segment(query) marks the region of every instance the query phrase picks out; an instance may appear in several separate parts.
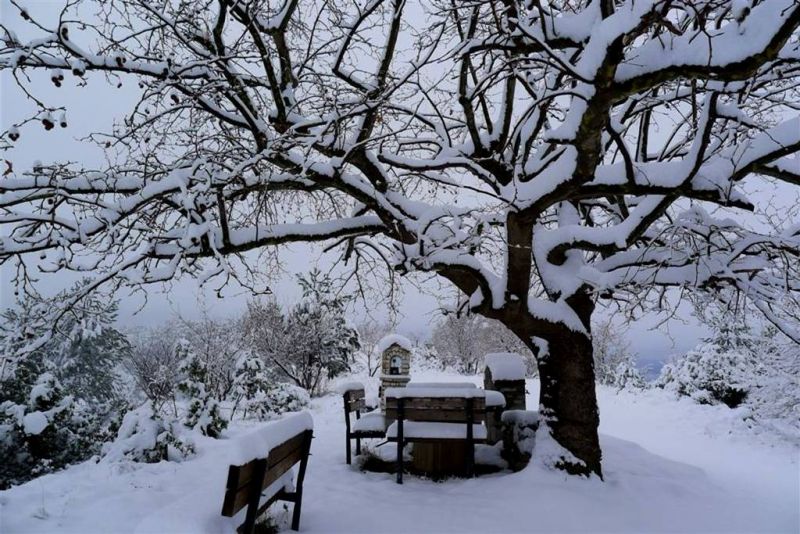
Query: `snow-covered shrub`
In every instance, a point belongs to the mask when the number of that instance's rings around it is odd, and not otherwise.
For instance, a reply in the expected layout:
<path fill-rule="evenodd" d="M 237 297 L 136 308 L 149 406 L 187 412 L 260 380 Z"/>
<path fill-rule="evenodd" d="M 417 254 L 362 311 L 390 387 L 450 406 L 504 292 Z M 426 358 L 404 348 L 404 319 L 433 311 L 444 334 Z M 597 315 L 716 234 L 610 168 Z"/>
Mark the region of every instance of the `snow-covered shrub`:
<path fill-rule="evenodd" d="M 182 378 L 177 387 L 180 400 L 185 403 L 186 409 L 183 420 L 185 425 L 189 428 L 199 430 L 203 435 L 215 438 L 219 437 L 221 433 L 227 426 L 227 422 L 220 413 L 219 399 L 214 398 L 208 389 L 209 374 L 207 363 L 199 358 L 191 349 L 187 341 L 183 340 L 176 346 L 176 352 L 182 355 L 179 372 Z"/>
<path fill-rule="evenodd" d="M 253 418 L 259 420 L 267 420 L 286 412 L 297 411 L 307 406 L 311 400 L 308 393 L 300 387 L 286 383 L 277 383 L 262 360 L 256 356 L 250 356 L 242 361 L 237 368 L 237 374 L 234 387 L 234 394 L 236 398 L 234 412 L 241 407 L 243 418 Z"/>
<path fill-rule="evenodd" d="M 105 460 L 110 461 L 128 460 L 138 462 L 155 463 L 163 460 L 172 461 L 180 461 L 194 454 L 195 450 L 194 443 L 189 433 L 180 420 L 167 417 L 156 409 L 152 401 L 147 401 L 144 405 L 125 414 L 123 418 L 115 439 L 104 445 L 102 454 Z"/>
<path fill-rule="evenodd" d="M 268 403 L 271 408 L 272 413 L 279 414 L 298 411 L 306 407 L 310 404 L 310 395 L 306 390 L 298 386 L 287 383 L 277 383 L 268 391 Z"/>
<path fill-rule="evenodd" d="M 700 403 L 711 404 L 720 402 L 732 407 L 740 405 L 746 398 L 751 389 L 755 386 L 753 378 L 760 366 L 758 360 L 749 352 L 738 350 L 727 350 L 713 343 L 703 343 L 684 355 L 669 362 L 663 367 L 656 385 L 676 392 L 680 395 L 688 396 Z"/>
<path fill-rule="evenodd" d="M 98 434 L 102 434 L 101 421 L 90 405 L 65 393 L 63 387 L 53 373 L 44 371 L 27 384 L 27 395 L 23 398 L 6 399 L 0 402 L 0 459 L 0 489 L 23 482 L 83 460 L 99 451 Z M 17 391 L 21 391 L 19 381 L 17 381 Z M 9 382 L 3 381 L 1 388 Z"/>

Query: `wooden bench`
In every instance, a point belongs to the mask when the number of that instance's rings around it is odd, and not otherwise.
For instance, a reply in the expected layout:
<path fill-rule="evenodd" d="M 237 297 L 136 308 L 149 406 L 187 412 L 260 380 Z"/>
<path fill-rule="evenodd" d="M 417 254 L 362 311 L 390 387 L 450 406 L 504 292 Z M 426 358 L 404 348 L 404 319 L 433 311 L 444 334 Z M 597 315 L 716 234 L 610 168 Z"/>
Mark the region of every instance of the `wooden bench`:
<path fill-rule="evenodd" d="M 486 441 L 486 427 L 481 424 L 485 418 L 485 400 L 483 390 L 472 388 L 391 388 L 386 390 L 386 419 L 391 422 L 386 432 L 386 438 L 397 443 L 397 483 L 402 484 L 403 470 L 403 448 L 407 442 L 417 442 L 426 443 L 457 440 L 465 442 L 467 446 L 466 468 L 467 476 L 474 476 L 474 444 Z"/>
<path fill-rule="evenodd" d="M 346 429 L 346 463 L 351 465 L 351 440 L 356 439 L 356 455 L 361 455 L 361 439 L 374 438 L 383 438 L 385 434 L 385 420 L 382 413 L 374 412 L 364 414 L 360 413 L 366 408 L 365 399 L 365 390 L 362 384 L 354 383 L 343 387 L 343 399 Z M 351 413 L 355 413 L 355 421 L 351 421 Z"/>
<path fill-rule="evenodd" d="M 270 425 L 245 437 L 233 465 L 229 467 L 222 511 L 224 517 L 233 517 L 246 506 L 245 522 L 236 531 L 248 534 L 253 532 L 257 518 L 263 514 L 271 504 L 279 500 L 295 503 L 291 526 L 292 530 L 298 530 L 302 503 L 303 485 L 313 434 L 313 422 L 309 414 L 301 413 Z M 291 481 L 291 470 L 299 462 L 299 468 L 294 483 L 294 490 L 286 488 Z M 253 450 L 260 445 L 264 448 L 265 456 L 248 459 L 254 455 Z M 262 505 L 262 497 L 267 497 Z"/>

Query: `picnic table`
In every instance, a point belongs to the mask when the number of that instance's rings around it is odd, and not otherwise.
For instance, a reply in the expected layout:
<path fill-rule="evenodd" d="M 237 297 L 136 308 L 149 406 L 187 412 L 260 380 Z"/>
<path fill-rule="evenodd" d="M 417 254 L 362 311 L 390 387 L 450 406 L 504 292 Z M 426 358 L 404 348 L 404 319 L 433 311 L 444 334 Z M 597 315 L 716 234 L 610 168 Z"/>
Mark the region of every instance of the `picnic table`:
<path fill-rule="evenodd" d="M 486 392 L 471 383 L 409 383 L 408 388 L 387 388 L 385 418 L 388 425 L 386 436 L 389 441 L 397 441 L 398 482 L 402 484 L 402 449 L 405 443 L 413 443 L 413 466 L 416 471 L 423 472 L 435 477 L 458 475 L 472 476 L 474 472 L 474 445 L 486 441 L 487 431 L 485 424 Z"/>

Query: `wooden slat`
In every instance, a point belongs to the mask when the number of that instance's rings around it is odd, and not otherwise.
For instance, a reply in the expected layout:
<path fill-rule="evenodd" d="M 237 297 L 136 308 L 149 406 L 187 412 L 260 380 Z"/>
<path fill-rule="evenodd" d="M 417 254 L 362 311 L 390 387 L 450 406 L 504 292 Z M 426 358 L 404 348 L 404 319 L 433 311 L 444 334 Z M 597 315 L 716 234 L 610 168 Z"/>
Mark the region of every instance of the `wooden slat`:
<path fill-rule="evenodd" d="M 411 421 L 444 422 L 458 422 L 465 423 L 467 419 L 466 409 L 462 408 L 459 410 L 450 410 L 432 409 L 428 410 L 412 409 L 408 409 L 404 410 L 404 419 Z M 485 417 L 485 411 L 473 410 L 473 422 L 478 423 L 483 421 Z M 398 411 L 394 409 L 387 408 L 386 413 L 386 418 L 390 420 L 396 420 Z"/>
<path fill-rule="evenodd" d="M 361 389 L 357 390 L 349 390 L 347 393 L 349 394 L 349 398 L 350 400 L 363 399 L 365 398 L 365 391 L 364 389 Z"/>
<path fill-rule="evenodd" d="M 422 409 L 465 410 L 466 406 L 466 399 L 462 397 L 415 397 L 404 399 L 404 407 L 407 409 Z M 485 410 L 485 399 L 481 397 L 473 398 L 473 405 L 475 410 Z M 387 409 L 396 409 L 398 405 L 398 399 L 387 397 L 386 402 Z"/>

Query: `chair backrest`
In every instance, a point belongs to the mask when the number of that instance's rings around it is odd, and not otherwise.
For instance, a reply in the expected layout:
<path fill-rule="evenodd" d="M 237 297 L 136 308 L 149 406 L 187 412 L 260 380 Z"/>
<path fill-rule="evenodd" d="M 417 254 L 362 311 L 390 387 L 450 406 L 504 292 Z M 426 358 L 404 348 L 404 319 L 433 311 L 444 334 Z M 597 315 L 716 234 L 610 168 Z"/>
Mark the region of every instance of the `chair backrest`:
<path fill-rule="evenodd" d="M 348 390 L 343 393 L 345 412 L 348 414 L 355 411 L 364 411 L 366 406 L 365 401 L 365 390 L 363 389 L 354 389 Z"/>
<path fill-rule="evenodd" d="M 248 505 L 254 491 L 261 492 L 279 479 L 296 464 L 308 459 L 313 430 L 304 430 L 269 450 L 265 457 L 255 459 L 243 465 L 230 465 L 228 474 L 222 512 L 222 516 L 231 517 L 243 508 Z M 303 462 L 295 486 L 302 487 L 303 469 Z M 254 481 L 262 477 L 261 485 Z"/>
<path fill-rule="evenodd" d="M 401 398 L 387 396 L 386 400 L 385 415 L 387 420 L 397 420 L 402 409 L 403 420 L 426 422 L 437 422 L 466 423 L 470 420 L 474 423 L 479 423 L 485 420 L 485 399 L 481 397 L 424 397 L 420 396 Z"/>

